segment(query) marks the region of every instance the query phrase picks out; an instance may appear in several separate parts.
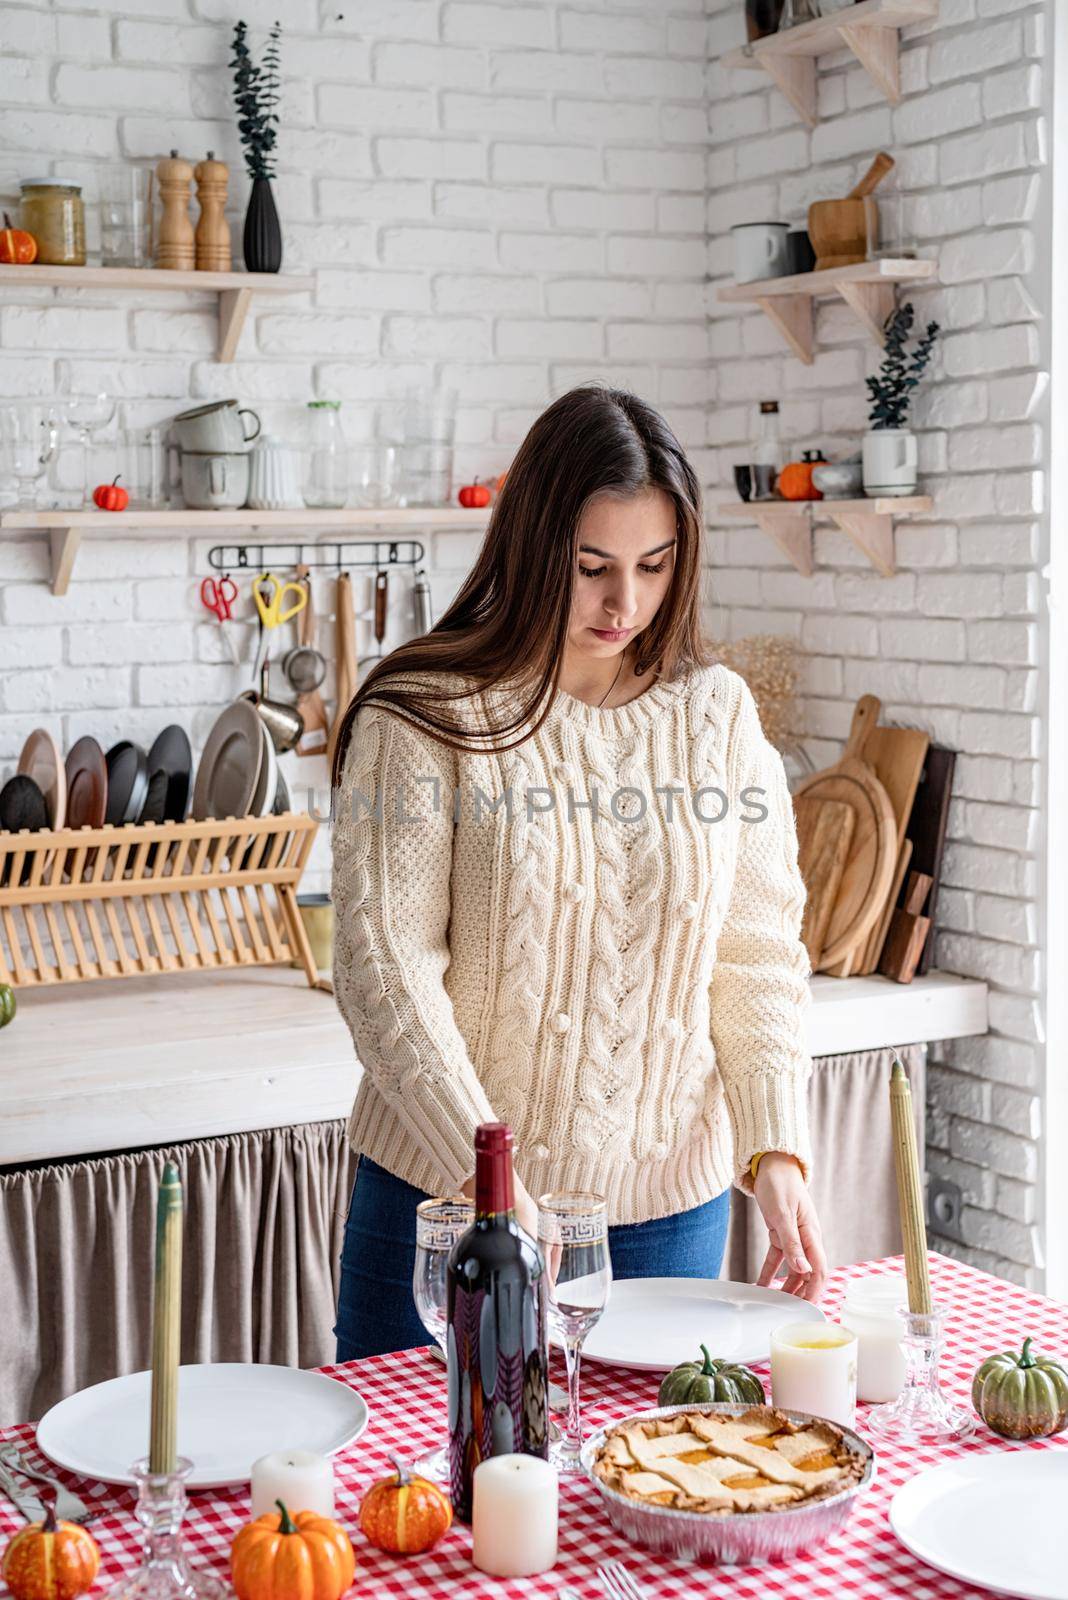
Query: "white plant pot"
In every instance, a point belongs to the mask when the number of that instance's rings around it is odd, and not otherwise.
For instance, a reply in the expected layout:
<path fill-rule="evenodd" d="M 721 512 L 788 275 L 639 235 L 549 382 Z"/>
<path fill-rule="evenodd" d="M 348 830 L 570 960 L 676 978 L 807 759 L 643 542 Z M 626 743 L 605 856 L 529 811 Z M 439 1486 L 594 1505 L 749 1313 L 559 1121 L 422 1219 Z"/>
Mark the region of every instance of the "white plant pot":
<path fill-rule="evenodd" d="M 908 429 L 882 429 L 869 431 L 863 438 L 862 452 L 864 489 L 868 496 L 908 496 L 915 492 L 917 481 L 918 455 L 916 436 Z"/>

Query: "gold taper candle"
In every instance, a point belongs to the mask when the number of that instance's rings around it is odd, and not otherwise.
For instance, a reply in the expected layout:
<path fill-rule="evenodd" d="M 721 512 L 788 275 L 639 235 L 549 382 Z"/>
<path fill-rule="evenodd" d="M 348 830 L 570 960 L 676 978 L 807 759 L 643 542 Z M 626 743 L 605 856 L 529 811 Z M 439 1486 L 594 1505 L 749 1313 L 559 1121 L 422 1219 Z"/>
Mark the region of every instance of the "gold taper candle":
<path fill-rule="evenodd" d="M 152 1343 L 151 1423 L 149 1457 L 150 1471 L 155 1474 L 171 1474 L 176 1470 L 176 1433 L 180 1342 L 183 1198 L 177 1165 L 167 1161 L 160 1183 L 157 1207 Z"/>
<path fill-rule="evenodd" d="M 894 1158 L 905 1261 L 909 1308 L 911 1312 L 929 1314 L 932 1306 L 928 1265 L 923 1186 L 921 1180 L 910 1084 L 903 1065 L 895 1055 L 891 1071 L 890 1096 Z"/>

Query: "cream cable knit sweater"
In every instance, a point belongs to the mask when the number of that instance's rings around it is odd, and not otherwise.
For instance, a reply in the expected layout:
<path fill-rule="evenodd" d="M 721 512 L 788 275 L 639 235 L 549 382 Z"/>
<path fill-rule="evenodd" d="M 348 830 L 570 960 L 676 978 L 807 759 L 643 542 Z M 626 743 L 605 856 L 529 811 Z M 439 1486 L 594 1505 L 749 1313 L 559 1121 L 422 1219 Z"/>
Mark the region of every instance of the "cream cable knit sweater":
<path fill-rule="evenodd" d="M 518 1172 L 530 1192 L 587 1188 L 607 1194 L 612 1223 L 634 1223 L 698 1206 L 734 1183 L 750 1191 L 749 1158 L 767 1148 L 793 1152 L 809 1168 L 806 1089 L 810 1066 L 802 1033 L 810 967 L 799 933 L 804 898 L 791 803 L 781 757 L 764 737 L 751 693 L 739 675 L 717 665 L 652 687 L 624 706 L 597 709 L 561 691 L 539 733 L 505 754 L 455 752 L 381 707 L 364 706 L 357 716 L 337 802 L 334 830 L 335 990 L 364 1070 L 348 1128 L 353 1147 L 424 1192 L 452 1193 L 473 1168 L 473 1130 L 482 1121 L 503 1120 L 515 1128 Z M 504 703 L 501 688 L 467 697 L 474 730 L 491 703 Z"/>

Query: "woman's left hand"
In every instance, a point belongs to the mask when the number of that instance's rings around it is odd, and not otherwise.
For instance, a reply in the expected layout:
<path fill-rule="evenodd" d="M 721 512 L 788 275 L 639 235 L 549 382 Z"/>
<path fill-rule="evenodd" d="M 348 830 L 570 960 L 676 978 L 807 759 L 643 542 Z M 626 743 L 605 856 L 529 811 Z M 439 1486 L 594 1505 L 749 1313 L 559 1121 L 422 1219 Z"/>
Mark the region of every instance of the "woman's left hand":
<path fill-rule="evenodd" d="M 758 1286 L 770 1286 L 781 1263 L 786 1262 L 786 1276 L 779 1285 L 784 1291 L 809 1301 L 818 1301 L 826 1283 L 827 1267 L 819 1221 L 799 1164 L 792 1155 L 771 1150 L 762 1156 L 754 1183 L 754 1194 L 769 1232 L 770 1246 L 757 1280 Z"/>

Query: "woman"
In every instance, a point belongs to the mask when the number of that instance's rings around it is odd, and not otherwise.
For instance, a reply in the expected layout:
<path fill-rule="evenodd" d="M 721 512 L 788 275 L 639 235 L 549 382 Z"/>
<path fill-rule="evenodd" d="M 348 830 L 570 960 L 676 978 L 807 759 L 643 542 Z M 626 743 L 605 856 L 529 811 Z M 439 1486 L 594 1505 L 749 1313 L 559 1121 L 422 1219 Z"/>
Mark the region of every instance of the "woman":
<path fill-rule="evenodd" d="M 815 1300 L 826 1268 L 806 1181 L 809 1163 L 803 1023 L 809 965 L 799 934 L 804 895 L 783 761 L 764 737 L 751 693 L 738 675 L 709 662 L 699 627 L 701 511 L 698 480 L 664 419 L 630 393 L 585 386 L 561 397 L 533 425 L 510 468 L 474 569 L 433 631 L 397 649 L 370 672 L 346 714 L 334 757 L 335 990 L 364 1070 L 348 1130 L 360 1159 L 346 1228 L 337 1332 L 339 1360 L 427 1342 L 411 1298 L 415 1204 L 428 1193 L 472 1192 L 474 1128 L 501 1120 L 515 1129 L 518 1218 L 534 1232 L 537 1194 L 579 1188 L 606 1194 L 616 1276 L 717 1276 L 723 1256 L 731 1182 L 756 1197 L 772 1239 L 759 1281 L 767 1284 L 785 1260 L 785 1290 Z"/>

